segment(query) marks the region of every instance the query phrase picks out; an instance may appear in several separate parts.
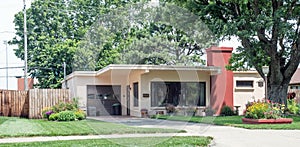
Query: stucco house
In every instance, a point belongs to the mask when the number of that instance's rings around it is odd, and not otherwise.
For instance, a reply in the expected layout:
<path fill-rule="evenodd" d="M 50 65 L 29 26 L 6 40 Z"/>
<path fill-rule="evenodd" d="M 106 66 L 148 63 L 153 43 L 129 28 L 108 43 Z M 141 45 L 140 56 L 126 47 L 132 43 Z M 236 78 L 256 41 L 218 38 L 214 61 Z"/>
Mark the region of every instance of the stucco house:
<path fill-rule="evenodd" d="M 234 106 L 240 106 L 240 115 L 246 102 L 256 99 L 264 98 L 264 81 L 256 71 L 234 72 L 225 69 L 231 56 L 233 48 L 229 47 L 212 47 L 207 50 L 207 66 L 181 66 L 159 65 L 110 65 L 98 71 L 76 71 L 70 74 L 63 83 L 70 89 L 72 97 L 78 97 L 81 108 L 87 111 L 88 116 L 117 115 L 127 115 L 141 117 L 141 110 L 148 110 L 148 114 L 165 113 L 165 104 L 171 104 L 181 110 L 184 110 L 190 107 L 197 108 L 196 115 L 202 115 L 203 110 L 208 107 L 213 108 L 218 115 L 223 105 Z"/>

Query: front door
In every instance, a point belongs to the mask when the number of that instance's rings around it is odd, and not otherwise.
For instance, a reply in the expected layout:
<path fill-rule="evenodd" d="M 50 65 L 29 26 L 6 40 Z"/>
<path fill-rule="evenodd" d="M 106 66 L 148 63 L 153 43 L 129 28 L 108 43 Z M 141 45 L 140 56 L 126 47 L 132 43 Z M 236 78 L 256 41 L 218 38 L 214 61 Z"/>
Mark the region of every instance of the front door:
<path fill-rule="evenodd" d="M 129 117 L 130 113 L 130 87 L 131 86 L 127 85 L 126 92 L 127 106 L 127 114 Z"/>

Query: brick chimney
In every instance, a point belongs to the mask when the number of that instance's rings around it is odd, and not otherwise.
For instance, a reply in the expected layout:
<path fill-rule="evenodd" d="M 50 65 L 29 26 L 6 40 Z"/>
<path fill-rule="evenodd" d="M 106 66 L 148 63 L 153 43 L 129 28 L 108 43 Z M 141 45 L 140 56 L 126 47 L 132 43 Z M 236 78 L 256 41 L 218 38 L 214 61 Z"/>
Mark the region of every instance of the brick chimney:
<path fill-rule="evenodd" d="M 233 107 L 233 72 L 228 70 L 227 71 L 225 67 L 229 62 L 229 60 L 232 54 L 233 48 L 231 47 L 222 47 L 212 46 L 206 50 L 207 54 L 207 65 L 209 66 L 213 66 L 220 67 L 221 69 L 221 74 L 211 76 L 211 90 L 210 105 L 215 111 L 216 109 L 216 114 L 220 114 L 221 107 L 225 105 Z"/>

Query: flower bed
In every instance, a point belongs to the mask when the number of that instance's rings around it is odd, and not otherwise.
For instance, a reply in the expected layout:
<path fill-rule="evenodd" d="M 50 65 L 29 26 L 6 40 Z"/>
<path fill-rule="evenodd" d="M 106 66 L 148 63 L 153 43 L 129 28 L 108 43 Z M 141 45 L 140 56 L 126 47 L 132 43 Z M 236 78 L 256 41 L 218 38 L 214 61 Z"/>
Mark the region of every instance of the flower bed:
<path fill-rule="evenodd" d="M 61 102 L 51 107 L 46 107 L 42 109 L 42 114 L 41 114 L 43 118 L 53 121 L 67 121 L 82 120 L 86 118 L 86 116 L 85 112 L 80 109 L 79 110 L 77 98 L 72 100 L 74 101 L 62 102 Z"/>
<path fill-rule="evenodd" d="M 293 119 L 289 118 L 285 118 L 273 119 L 256 119 L 242 118 L 242 122 L 245 124 L 289 124 L 293 122 Z"/>
<path fill-rule="evenodd" d="M 269 101 L 267 102 L 261 102 L 260 101 L 256 102 L 248 103 L 246 106 L 245 118 L 242 118 L 243 123 L 246 124 L 288 124 L 292 123 L 293 119 L 287 118 L 282 118 L 284 114 L 285 105 L 276 103 L 273 103 Z"/>

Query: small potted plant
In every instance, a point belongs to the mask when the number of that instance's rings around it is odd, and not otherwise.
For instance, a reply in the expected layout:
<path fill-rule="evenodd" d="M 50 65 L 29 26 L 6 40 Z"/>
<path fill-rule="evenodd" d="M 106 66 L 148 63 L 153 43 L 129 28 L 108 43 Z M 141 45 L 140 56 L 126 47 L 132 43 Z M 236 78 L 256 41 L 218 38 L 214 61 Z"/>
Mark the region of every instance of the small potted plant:
<path fill-rule="evenodd" d="M 175 106 L 172 104 L 168 104 L 170 103 L 166 104 L 165 108 L 168 115 L 170 115 L 174 114 L 175 110 Z"/>
<path fill-rule="evenodd" d="M 192 106 L 189 106 L 186 111 L 186 115 L 191 116 L 195 116 L 195 115 L 197 108 Z"/>
<path fill-rule="evenodd" d="M 213 116 L 215 112 L 216 111 L 211 108 L 211 107 L 207 107 L 204 109 L 205 115 L 206 116 Z"/>

